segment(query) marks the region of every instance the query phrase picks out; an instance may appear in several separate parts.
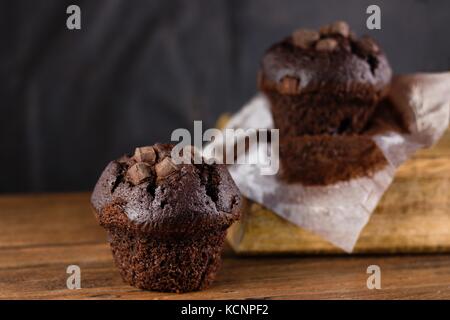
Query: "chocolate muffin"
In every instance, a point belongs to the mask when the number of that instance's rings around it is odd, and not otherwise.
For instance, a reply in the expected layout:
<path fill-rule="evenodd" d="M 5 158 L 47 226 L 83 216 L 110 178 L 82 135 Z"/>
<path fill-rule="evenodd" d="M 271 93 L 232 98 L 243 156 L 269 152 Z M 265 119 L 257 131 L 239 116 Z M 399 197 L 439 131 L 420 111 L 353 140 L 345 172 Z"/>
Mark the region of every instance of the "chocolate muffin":
<path fill-rule="evenodd" d="M 374 40 L 366 36 L 358 38 L 351 32 L 347 23 L 340 21 L 323 27 L 319 31 L 302 29 L 295 31 L 292 35 L 273 45 L 267 50 L 262 60 L 258 78 L 259 89 L 266 94 L 270 102 L 275 128 L 280 129 L 280 156 L 281 168 L 279 176 L 287 182 L 299 182 L 305 185 L 326 185 L 364 176 L 368 176 L 387 165 L 385 157 L 368 133 L 377 107 L 387 94 L 392 74 L 387 58 Z"/>
<path fill-rule="evenodd" d="M 227 228 L 240 216 L 240 193 L 224 165 L 208 164 L 176 164 L 171 157 L 172 144 L 156 144 L 148 147 L 137 148 L 133 156 L 126 155 L 108 164 L 95 187 L 91 200 L 97 220 L 107 231 L 115 262 L 124 281 L 139 288 L 158 291 L 175 292 L 183 292 L 199 290 L 208 286 L 213 280 L 220 266 L 222 248 Z"/>
<path fill-rule="evenodd" d="M 263 57 L 258 77 L 258 86 L 269 98 L 275 125 L 280 131 L 280 137 L 287 136 L 326 134 L 351 134 L 361 132 L 365 127 L 377 104 L 386 93 L 392 74 L 388 61 L 379 46 L 369 37 L 356 38 L 350 31 L 349 26 L 344 22 L 340 21 L 324 27 L 319 31 L 302 29 L 295 31 L 292 35 L 270 47 Z"/>

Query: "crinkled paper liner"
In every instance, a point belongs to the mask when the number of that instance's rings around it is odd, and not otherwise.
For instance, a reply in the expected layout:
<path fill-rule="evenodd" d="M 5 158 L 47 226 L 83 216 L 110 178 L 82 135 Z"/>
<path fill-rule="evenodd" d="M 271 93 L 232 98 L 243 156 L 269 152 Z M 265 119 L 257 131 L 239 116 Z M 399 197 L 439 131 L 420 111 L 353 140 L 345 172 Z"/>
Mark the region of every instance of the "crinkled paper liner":
<path fill-rule="evenodd" d="M 428 147 L 437 142 L 449 125 L 450 111 L 450 73 L 441 73 L 437 74 L 418 74 L 398 76 L 393 79 L 389 99 L 405 116 L 409 131 L 408 135 L 390 131 L 375 135 L 373 139 L 384 154 L 389 164 L 371 176 L 354 179 L 325 186 L 304 186 L 300 183 L 288 184 L 271 175 L 261 175 L 257 165 L 249 165 L 237 164 L 229 166 L 229 170 L 235 182 L 244 196 L 263 205 L 282 217 L 299 226 L 319 235 L 336 246 L 348 252 L 352 252 L 361 231 L 367 223 L 383 194 L 392 182 L 397 167 L 413 155 L 418 149 Z M 272 129 L 273 123 L 269 103 L 261 93 L 255 97 L 230 119 L 225 128 L 260 129 Z M 250 145 L 247 156 L 255 155 L 257 148 Z M 221 143 L 219 140 L 212 143 Z"/>

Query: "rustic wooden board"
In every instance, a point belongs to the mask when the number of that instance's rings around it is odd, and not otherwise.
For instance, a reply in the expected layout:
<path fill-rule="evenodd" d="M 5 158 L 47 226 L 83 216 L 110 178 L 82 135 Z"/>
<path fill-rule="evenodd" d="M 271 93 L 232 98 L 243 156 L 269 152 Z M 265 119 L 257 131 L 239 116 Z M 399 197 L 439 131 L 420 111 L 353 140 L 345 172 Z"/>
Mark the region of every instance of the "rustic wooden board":
<path fill-rule="evenodd" d="M 146 292 L 129 286 L 123 283 L 114 265 L 104 232 L 97 224 L 92 214 L 87 193 L 76 194 L 30 195 L 0 196 L 0 299 L 247 299 L 251 298 L 286 299 L 450 299 L 450 255 L 370 256 L 275 257 L 253 258 L 235 256 L 229 248 L 225 249 L 223 266 L 215 283 L 206 291 L 184 294 L 173 294 Z M 367 267 L 373 264 L 379 265 L 382 271 L 382 290 L 370 290 L 366 288 Z M 72 263 L 81 267 L 81 290 L 67 290 L 66 285 L 66 267 Z"/>
<path fill-rule="evenodd" d="M 394 181 L 383 197 L 368 224 L 363 230 L 355 248 L 355 253 L 406 253 L 429 252 L 450 252 L 450 131 L 447 131 L 438 144 L 431 149 L 421 150 L 411 159 L 399 168 Z M 229 233 L 230 244 L 237 253 L 244 254 L 283 254 L 287 253 L 312 254 L 344 253 L 343 252 L 317 236 L 290 223 L 270 211 L 255 203 L 248 200 L 242 221 L 233 226 Z"/>

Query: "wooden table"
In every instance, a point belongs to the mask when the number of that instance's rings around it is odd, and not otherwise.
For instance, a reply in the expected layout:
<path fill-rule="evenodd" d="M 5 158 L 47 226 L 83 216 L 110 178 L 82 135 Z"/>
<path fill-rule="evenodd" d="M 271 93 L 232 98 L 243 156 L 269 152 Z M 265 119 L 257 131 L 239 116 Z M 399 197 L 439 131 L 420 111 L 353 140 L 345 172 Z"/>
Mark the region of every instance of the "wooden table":
<path fill-rule="evenodd" d="M 237 257 L 226 247 L 224 254 L 224 263 L 217 280 L 208 290 L 186 294 L 174 294 L 147 292 L 131 287 L 123 283 L 114 265 L 104 231 L 97 225 L 90 208 L 88 193 L 70 194 L 16 195 L 0 196 L 0 298 L 21 299 L 245 299 L 250 298 L 295 299 L 407 299 L 450 298 L 450 255 L 376 256 L 268 257 L 251 258 Z M 70 265 L 78 265 L 81 269 L 81 290 L 69 290 L 66 286 L 66 268 Z M 374 264 L 380 266 L 382 274 L 381 280 L 382 290 L 367 290 L 367 267 Z"/>

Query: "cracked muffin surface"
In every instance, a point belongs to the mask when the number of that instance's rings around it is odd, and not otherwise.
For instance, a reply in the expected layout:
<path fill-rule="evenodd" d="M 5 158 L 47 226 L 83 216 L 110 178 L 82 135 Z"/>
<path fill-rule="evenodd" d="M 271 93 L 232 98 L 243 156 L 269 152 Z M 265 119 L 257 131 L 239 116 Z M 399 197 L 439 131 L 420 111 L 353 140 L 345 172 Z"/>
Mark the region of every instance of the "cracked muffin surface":
<path fill-rule="evenodd" d="M 152 146 L 137 148 L 134 155 L 126 155 L 109 163 L 96 184 L 91 200 L 98 223 L 107 230 L 114 258 L 124 280 L 137 287 L 151 290 L 181 292 L 203 289 L 213 280 L 220 265 L 220 255 L 227 228 L 239 218 L 241 200 L 239 191 L 224 165 L 200 163 L 175 164 L 171 156 L 173 145 L 167 144 L 156 144 Z"/>
<path fill-rule="evenodd" d="M 138 163 L 134 156 L 125 155 L 119 159 L 110 162 L 102 174 L 94 190 L 92 197 L 92 203 L 97 213 L 98 221 L 105 226 L 114 226 L 115 218 L 105 216 L 103 211 L 106 207 L 120 205 L 129 220 L 128 224 L 137 231 L 149 233 L 180 233 L 184 234 L 202 232 L 212 229 L 227 228 L 232 222 L 238 218 L 238 209 L 240 201 L 239 191 L 224 165 L 212 164 L 177 164 L 169 175 L 162 177 L 155 172 L 158 165 L 166 159 L 170 159 L 170 153 L 173 146 L 168 144 L 157 144 L 154 148 L 156 152 L 156 158 L 153 164 L 149 164 L 149 174 L 135 185 L 131 180 L 129 171 Z"/>

